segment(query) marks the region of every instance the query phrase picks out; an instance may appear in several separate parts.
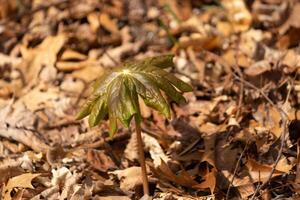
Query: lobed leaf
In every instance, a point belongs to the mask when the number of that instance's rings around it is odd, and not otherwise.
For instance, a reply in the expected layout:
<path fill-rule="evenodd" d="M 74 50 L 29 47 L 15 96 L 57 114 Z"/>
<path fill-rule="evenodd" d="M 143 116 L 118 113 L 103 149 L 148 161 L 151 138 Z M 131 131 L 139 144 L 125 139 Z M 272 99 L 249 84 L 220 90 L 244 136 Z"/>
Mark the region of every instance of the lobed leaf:
<path fill-rule="evenodd" d="M 176 103 L 180 104 L 186 102 L 182 94 L 182 92 L 192 91 L 192 87 L 168 72 L 167 72 L 162 69 L 173 66 L 173 55 L 164 55 L 145 59 L 140 61 L 129 61 L 111 71 L 107 72 L 95 81 L 93 94 L 87 101 L 77 116 L 77 119 L 81 119 L 89 115 L 89 122 L 90 126 L 95 126 L 108 115 L 109 117 L 109 130 L 111 137 L 117 131 L 117 121 L 120 121 L 124 126 L 128 127 L 134 116 L 139 124 L 141 120 L 141 115 L 138 100 L 139 95 L 144 101 L 146 105 L 156 110 L 165 115 L 168 119 L 171 117 L 170 108 L 167 102 L 161 93 L 162 90 L 167 96 L 173 99 Z"/>

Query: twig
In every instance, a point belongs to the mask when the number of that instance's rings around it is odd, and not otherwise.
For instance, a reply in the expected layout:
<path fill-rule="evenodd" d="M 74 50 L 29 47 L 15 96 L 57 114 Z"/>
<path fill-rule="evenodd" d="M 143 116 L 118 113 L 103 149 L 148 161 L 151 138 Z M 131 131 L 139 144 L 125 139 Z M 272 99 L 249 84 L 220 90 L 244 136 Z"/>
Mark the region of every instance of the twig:
<path fill-rule="evenodd" d="M 281 108 L 274 104 L 273 102 L 262 90 L 251 83 L 247 81 L 240 78 L 240 77 L 233 73 L 233 76 L 238 80 L 242 82 L 244 82 L 244 84 L 252 88 L 253 89 L 257 90 L 269 103 L 273 106 L 281 113 L 285 115 L 285 117 L 289 118 L 288 117 L 288 116 L 286 112 Z"/>
<path fill-rule="evenodd" d="M 259 198 L 267 192 L 273 191 L 277 189 L 285 187 L 291 184 L 284 184 L 270 189 L 269 190 L 264 192 L 257 197 L 258 198 Z"/>
<path fill-rule="evenodd" d="M 239 157 L 239 158 L 236 164 L 232 179 L 231 180 L 229 186 L 227 190 L 226 196 L 226 200 L 229 198 L 229 195 L 231 187 L 233 184 L 234 179 L 237 172 L 239 168 L 239 165 L 244 154 L 246 150 L 248 145 L 248 140 L 240 156 Z"/>
<path fill-rule="evenodd" d="M 281 135 L 281 142 L 280 147 L 277 158 L 267 179 L 267 181 L 257 187 L 255 191 L 250 200 L 254 200 L 259 190 L 269 183 L 275 170 L 276 170 L 276 167 L 278 164 L 282 155 L 283 150 L 285 142 L 285 137 L 287 130 L 288 116 L 286 112 L 281 108 L 280 108 L 272 102 L 272 100 L 262 91 L 261 90 L 250 83 L 244 80 L 246 84 L 259 91 L 266 100 L 270 102 L 270 104 L 274 106 L 277 110 L 279 110 L 282 120 L 283 127 L 283 131 Z M 285 102 L 287 102 L 291 91 L 292 87 L 289 88 L 288 94 L 286 98 Z"/>
<path fill-rule="evenodd" d="M 236 118 L 237 120 L 240 114 L 240 110 L 242 109 L 240 109 L 242 105 L 244 96 L 244 82 L 241 82 L 240 87 L 240 93 L 237 108 L 238 106 L 236 114 Z M 238 52 L 240 49 L 239 50 L 240 41 L 240 37 L 238 37 L 238 46 L 234 56 L 235 58 L 235 62 L 234 67 L 237 72 L 241 78 L 243 81 L 244 79 L 244 78 L 243 74 L 241 70 L 238 66 Z"/>
<path fill-rule="evenodd" d="M 231 73 L 236 79 L 242 82 L 249 87 L 256 90 L 273 106 L 278 110 L 281 116 L 284 128 L 283 127 L 283 131 L 281 135 L 281 145 L 278 154 L 277 158 L 274 164 L 271 172 L 266 182 L 256 188 L 256 190 L 253 195 L 251 199 L 252 200 L 254 200 L 256 195 L 261 188 L 268 184 L 273 174 L 280 159 L 282 154 L 285 141 L 285 137 L 287 130 L 287 123 L 289 118 L 287 113 L 281 108 L 274 104 L 272 100 L 259 88 L 256 87 L 256 86 L 240 77 L 234 73 Z M 238 70 L 229 65 L 225 60 L 221 58 L 217 55 L 211 52 L 204 50 L 203 51 L 208 55 L 215 59 L 219 61 L 224 61 L 223 63 L 225 67 L 225 69 L 229 70 L 230 73 L 232 69 L 238 73 Z M 286 100 L 287 103 L 292 86 L 289 91 Z"/>
<path fill-rule="evenodd" d="M 276 167 L 278 164 L 282 155 L 283 149 L 285 142 L 285 137 L 287 129 L 286 126 L 287 128 L 287 118 L 285 117 L 283 117 L 283 122 L 284 120 L 283 127 L 284 125 L 283 130 L 283 131 L 281 135 L 281 143 L 277 158 L 268 177 L 266 182 L 265 182 L 257 187 L 255 191 L 250 200 L 254 200 L 257 194 L 261 188 L 262 188 L 270 182 L 270 178 L 271 179 L 273 174 L 276 169 Z"/>

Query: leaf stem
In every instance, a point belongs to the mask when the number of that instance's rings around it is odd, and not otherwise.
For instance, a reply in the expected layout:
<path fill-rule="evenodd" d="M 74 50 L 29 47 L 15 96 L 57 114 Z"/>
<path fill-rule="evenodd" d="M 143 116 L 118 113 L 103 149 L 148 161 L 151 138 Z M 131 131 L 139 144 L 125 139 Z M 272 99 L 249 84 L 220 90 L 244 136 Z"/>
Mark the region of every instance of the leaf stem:
<path fill-rule="evenodd" d="M 143 186 L 144 195 L 149 195 L 149 187 L 147 174 L 144 153 L 143 143 L 141 133 L 141 128 L 139 120 L 138 121 L 137 116 L 135 116 L 136 134 L 138 146 L 138 149 L 140 164 L 142 172 L 142 176 Z"/>

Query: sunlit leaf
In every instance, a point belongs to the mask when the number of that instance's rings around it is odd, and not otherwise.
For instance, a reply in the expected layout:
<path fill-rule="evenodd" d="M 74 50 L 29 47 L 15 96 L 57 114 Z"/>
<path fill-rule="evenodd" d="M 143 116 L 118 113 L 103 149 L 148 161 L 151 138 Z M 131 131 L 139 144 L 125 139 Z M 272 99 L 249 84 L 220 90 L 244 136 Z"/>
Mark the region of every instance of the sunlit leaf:
<path fill-rule="evenodd" d="M 144 101 L 146 105 L 156 110 L 165 115 L 169 119 L 171 115 L 170 112 L 170 108 L 166 100 L 163 96 L 161 92 L 162 91 L 178 104 L 185 103 L 185 100 L 181 93 L 192 91 L 191 86 L 176 77 L 163 69 L 174 66 L 172 54 L 161 56 L 153 57 L 138 61 L 129 61 L 120 66 L 116 67 L 111 71 L 107 72 L 96 81 L 93 86 L 94 90 L 92 95 L 87 101 L 78 114 L 76 119 L 81 119 L 89 115 L 89 122 L 90 126 L 95 126 L 108 115 L 110 121 L 109 126 L 110 135 L 113 136 L 117 129 L 117 121 L 120 121 L 124 126 L 128 127 L 133 117 L 137 119 L 139 124 L 141 120 L 141 115 L 138 100 L 139 95 Z"/>

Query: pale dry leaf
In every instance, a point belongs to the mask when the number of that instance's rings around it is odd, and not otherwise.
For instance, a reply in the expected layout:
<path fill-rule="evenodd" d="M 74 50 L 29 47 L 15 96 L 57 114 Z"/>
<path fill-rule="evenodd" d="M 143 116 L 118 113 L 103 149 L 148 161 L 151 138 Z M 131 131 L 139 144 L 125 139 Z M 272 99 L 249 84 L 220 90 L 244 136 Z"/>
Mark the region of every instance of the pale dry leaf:
<path fill-rule="evenodd" d="M 126 196 L 96 196 L 96 197 L 92 199 L 94 200 L 130 200 L 130 198 Z"/>
<path fill-rule="evenodd" d="M 56 67 L 61 71 L 65 71 L 66 72 L 70 71 L 79 70 L 88 67 L 95 67 L 99 66 L 99 62 L 92 60 L 86 60 L 82 61 L 60 61 L 56 63 Z"/>
<path fill-rule="evenodd" d="M 107 51 L 99 60 L 100 64 L 103 66 L 107 66 L 107 67 L 111 66 L 115 66 L 117 64 L 114 62 L 120 62 L 123 55 L 127 53 L 139 52 L 138 51 L 143 43 L 143 41 L 139 41 L 135 43 L 126 43 L 121 45 L 121 46 L 111 49 L 107 50 Z"/>
<path fill-rule="evenodd" d="M 259 132 L 262 132 L 270 130 L 274 135 L 276 138 L 280 138 L 281 135 L 283 130 L 282 129 L 281 122 L 282 118 L 280 113 L 277 108 L 273 107 L 266 106 L 264 105 L 260 105 L 255 113 L 253 113 L 254 120 L 255 119 L 259 124 L 257 127 L 253 126 L 251 126 L 255 128 L 255 130 L 263 130 Z"/>
<path fill-rule="evenodd" d="M 156 167 L 160 166 L 162 161 L 166 163 L 171 160 L 164 152 L 164 151 L 158 142 L 154 137 L 152 137 L 145 133 L 142 133 L 142 137 L 144 142 L 144 148 L 149 152 L 152 159 L 153 159 L 153 163 L 155 167 Z"/>
<path fill-rule="evenodd" d="M 60 88 L 52 86 L 41 84 L 38 85 L 38 86 L 28 92 L 24 95 L 17 101 L 15 106 L 18 107 L 24 105 L 31 111 L 34 112 L 41 109 L 47 109 L 51 112 L 55 114 L 59 117 L 65 117 L 65 113 L 64 112 L 70 107 L 71 103 L 71 98 L 66 96 L 67 95 L 63 93 L 58 89 Z"/>
<path fill-rule="evenodd" d="M 292 71 L 295 67 L 299 67 L 300 61 L 300 54 L 293 50 L 287 50 L 287 52 L 284 57 L 282 61 L 282 64 L 288 66 Z"/>
<path fill-rule="evenodd" d="M 34 150 L 38 152 L 46 152 L 49 147 L 42 139 L 43 138 L 38 137 L 36 133 L 32 130 L 36 117 L 32 112 L 25 108 L 23 104 L 18 105 L 18 106 L 10 104 L 0 110 L 0 136 L 11 139 L 15 140 L 26 145 L 30 147 Z"/>
<path fill-rule="evenodd" d="M 60 50 L 64 44 L 66 40 L 66 36 L 63 34 L 59 34 L 61 35 L 53 36 L 49 36 L 45 39 L 44 39 L 42 43 L 35 48 L 33 49 L 29 49 L 25 46 L 21 46 L 21 51 L 23 59 L 23 61 L 19 66 L 20 70 L 27 76 L 25 76 L 26 82 L 35 81 L 39 81 L 38 77 L 43 68 L 54 68 L 55 70 L 55 64 L 57 59 L 57 55 Z"/>
<path fill-rule="evenodd" d="M 60 190 L 60 189 L 58 185 L 57 185 L 46 189 L 39 194 L 31 198 L 31 200 L 39 200 L 43 198 L 46 198 L 48 200 L 55 200 L 59 199 L 60 193 L 59 194 Z"/>
<path fill-rule="evenodd" d="M 40 161 L 42 154 L 43 153 L 35 153 L 31 151 L 28 151 L 21 155 L 14 158 L 8 158 L 10 157 L 1 160 L 0 165 L 0 172 L 3 171 L 10 171 L 10 168 L 15 169 L 16 172 L 18 172 L 18 170 L 22 171 L 23 170 L 29 171 L 33 171 L 33 167 L 36 162 Z M 0 178 L 0 182 L 4 180 L 6 178 L 2 179 L 4 177 Z M 18 169 L 16 169 L 17 167 Z"/>
<path fill-rule="evenodd" d="M 98 31 L 96 30 L 100 27 L 99 14 L 98 12 L 93 12 L 89 14 L 88 13 L 87 19 L 90 25 L 92 30 L 94 31 Z"/>
<path fill-rule="evenodd" d="M 275 169 L 282 172 L 287 173 L 289 173 L 293 167 L 293 164 L 295 163 L 289 163 L 289 162 L 285 156 L 282 156 L 279 161 Z"/>
<path fill-rule="evenodd" d="M 9 181 L 4 186 L 2 190 L 2 195 L 1 195 L 3 200 L 11 200 L 12 198 L 10 195 L 11 191 L 15 188 L 27 188 L 34 189 L 34 188 L 31 183 L 33 179 L 41 175 L 39 174 L 26 173 L 9 179 Z"/>
<path fill-rule="evenodd" d="M 217 35 L 210 35 L 212 34 L 205 35 L 198 33 L 193 33 L 189 36 L 181 36 L 179 39 L 179 46 L 185 48 L 191 46 L 194 48 L 199 49 L 199 47 L 204 49 L 208 49 L 208 50 L 216 48 L 222 45 L 223 39 Z"/>
<path fill-rule="evenodd" d="M 222 6 L 226 9 L 228 16 L 229 19 L 232 25 L 234 32 L 239 32 L 246 31 L 250 26 L 252 21 L 252 17 L 246 6 L 244 1 L 242 0 L 222 0 L 221 2 Z"/>
<path fill-rule="evenodd" d="M 73 173 L 68 169 L 65 167 L 63 167 L 56 170 L 54 169 L 52 169 L 52 173 L 53 177 L 52 176 L 51 182 L 52 186 L 56 186 L 58 185 L 62 189 L 59 200 L 68 199 L 75 193 L 76 193 L 76 187 L 78 190 L 78 187 L 82 187 L 77 184 L 77 182 L 81 176 L 81 175 L 75 172 Z"/>
<path fill-rule="evenodd" d="M 105 13 L 101 13 L 99 17 L 99 21 L 101 26 L 102 26 L 107 30 L 110 32 L 115 34 L 119 34 L 119 31 L 117 23 L 113 20 L 111 19 L 109 15 Z"/>
<path fill-rule="evenodd" d="M 150 117 L 152 113 L 150 108 L 147 106 L 146 105 L 144 101 L 139 97 L 138 101 L 139 101 L 140 108 L 142 117 L 144 118 L 148 118 Z"/>
<path fill-rule="evenodd" d="M 11 64 L 12 66 L 16 66 L 22 62 L 22 59 L 17 57 L 11 56 L 4 54 L 0 53 L 0 66 L 2 66 L 6 64 Z"/>
<path fill-rule="evenodd" d="M 75 60 L 82 61 L 87 59 L 87 56 L 83 54 L 78 52 L 71 49 L 68 49 L 64 51 L 63 54 L 62 54 L 60 59 L 63 60 Z"/>
<path fill-rule="evenodd" d="M 123 191 L 128 192 L 133 191 L 137 186 L 142 185 L 142 183 L 141 176 L 142 176 L 140 167 L 131 167 L 121 170 L 116 170 L 108 173 L 116 176 L 120 181 L 120 187 Z"/>
<path fill-rule="evenodd" d="M 10 98 L 11 95 L 13 95 L 17 97 L 21 94 L 21 90 L 24 85 L 23 79 L 22 78 L 22 74 L 18 70 L 14 68 L 9 65 L 4 64 L 2 67 L 0 64 L 0 70 L 2 74 L 0 76 L 0 97 L 5 98 Z"/>
<path fill-rule="evenodd" d="M 155 167 L 156 167 L 160 166 L 162 159 L 164 162 L 168 162 L 170 159 L 164 152 L 162 148 L 158 142 L 154 137 L 152 137 L 145 133 L 142 133 L 142 137 L 144 144 L 144 149 L 148 152 L 149 152 L 152 159 L 153 159 L 153 163 Z M 136 132 L 132 133 L 131 139 L 129 141 L 124 152 L 124 157 L 127 159 L 132 160 L 130 161 L 138 160 L 139 156 L 138 155 L 137 147 Z"/>
<path fill-rule="evenodd" d="M 172 199 L 173 200 L 173 199 L 180 200 L 215 200 L 215 196 L 213 195 L 195 197 L 187 196 L 178 195 L 170 192 L 161 192 L 157 193 L 153 199 L 154 200 L 168 200 Z"/>
<path fill-rule="evenodd" d="M 89 83 L 95 80 L 99 77 L 104 73 L 104 70 L 101 65 L 97 65 L 99 66 L 93 66 L 85 67 L 83 68 L 72 72 L 71 76 L 78 79 L 86 81 L 88 83 Z"/>
<path fill-rule="evenodd" d="M 80 94 L 84 89 L 85 87 L 85 83 L 81 80 L 68 75 L 64 78 L 64 79 L 60 86 L 61 90 L 67 92 L 76 94 Z"/>
<path fill-rule="evenodd" d="M 263 74 L 263 73 L 271 70 L 271 66 L 268 60 L 264 60 L 257 62 L 253 64 L 247 68 L 246 67 L 245 73 L 246 75 L 251 76 L 257 76 Z"/>

